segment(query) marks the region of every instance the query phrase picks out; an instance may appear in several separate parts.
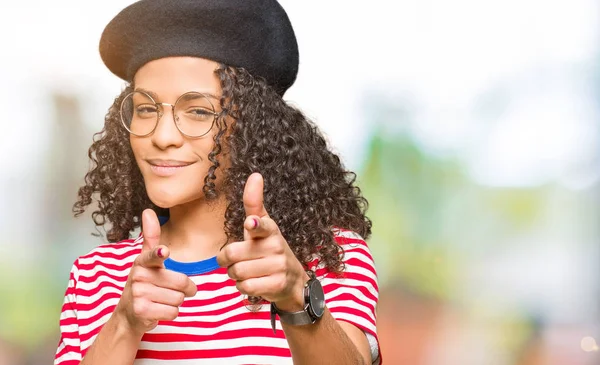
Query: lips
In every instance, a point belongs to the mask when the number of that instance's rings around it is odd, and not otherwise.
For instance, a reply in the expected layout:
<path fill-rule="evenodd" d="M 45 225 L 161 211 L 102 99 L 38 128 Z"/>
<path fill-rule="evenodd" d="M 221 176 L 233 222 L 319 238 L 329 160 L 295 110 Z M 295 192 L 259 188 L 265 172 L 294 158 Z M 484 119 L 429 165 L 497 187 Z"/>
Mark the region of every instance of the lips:
<path fill-rule="evenodd" d="M 164 177 L 171 176 L 177 173 L 193 163 L 193 162 L 182 161 L 176 160 L 149 159 L 146 161 L 148 162 L 153 173 L 157 174 L 156 175 Z"/>
<path fill-rule="evenodd" d="M 188 162 L 176 160 L 172 160 L 152 159 L 148 159 L 147 162 L 152 165 L 154 166 L 163 167 L 182 167 L 187 166 L 193 163 L 194 162 Z"/>

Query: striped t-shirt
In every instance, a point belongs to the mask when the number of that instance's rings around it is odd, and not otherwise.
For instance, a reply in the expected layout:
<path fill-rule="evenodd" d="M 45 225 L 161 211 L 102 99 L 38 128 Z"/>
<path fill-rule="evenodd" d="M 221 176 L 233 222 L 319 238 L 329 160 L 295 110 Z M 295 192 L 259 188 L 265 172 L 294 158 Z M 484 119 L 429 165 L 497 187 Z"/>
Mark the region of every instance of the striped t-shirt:
<path fill-rule="evenodd" d="M 165 260 L 165 268 L 187 274 L 197 286 L 197 294 L 192 298 L 186 298 L 180 309 L 178 317 L 172 321 L 160 321 L 157 327 L 143 335 L 134 365 L 175 364 L 179 365 L 216 364 L 292 364 L 291 353 L 279 320 L 275 335 L 271 327 L 269 304 L 263 304 L 259 310 L 248 310 L 244 296 L 236 289 L 235 281 L 228 277 L 226 268 L 219 267 L 215 257 L 201 262 L 183 263 L 169 259 Z M 143 237 L 100 246 L 75 261 L 71 271 L 60 318 L 61 337 L 55 357 L 54 365 L 75 365 L 79 363 L 103 326 L 110 317 L 120 298 L 134 260 L 141 252 Z M 365 241 L 358 235 L 350 231 L 336 230 L 335 239 L 344 250 L 345 271 L 340 275 L 329 272 L 315 260 L 309 264 L 322 283 L 328 308 L 334 318 L 351 323 L 364 331 L 371 345 L 373 364 L 380 364 L 381 360 L 376 331 L 376 306 L 378 299 L 377 279 L 372 256 Z"/>

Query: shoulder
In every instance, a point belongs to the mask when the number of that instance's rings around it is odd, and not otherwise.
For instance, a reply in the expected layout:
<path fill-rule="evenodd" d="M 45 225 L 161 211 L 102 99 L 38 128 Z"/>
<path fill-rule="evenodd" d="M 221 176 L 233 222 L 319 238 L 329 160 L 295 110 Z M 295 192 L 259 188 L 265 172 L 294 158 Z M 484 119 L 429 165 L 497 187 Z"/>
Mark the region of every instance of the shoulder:
<path fill-rule="evenodd" d="M 117 274 L 121 274 L 125 271 L 129 271 L 135 258 L 140 254 L 143 240 L 141 236 L 134 239 L 129 239 L 114 243 L 103 244 L 96 247 L 87 253 L 81 256 L 75 261 L 74 268 L 78 275 L 85 274 L 93 276 L 99 272 Z"/>
<path fill-rule="evenodd" d="M 338 244 L 342 246 L 349 245 L 357 245 L 367 246 L 367 244 L 363 237 L 357 233 L 353 231 L 342 228 L 337 227 L 333 229 L 333 234 L 334 238 Z"/>
<path fill-rule="evenodd" d="M 315 256 L 312 262 L 308 263 L 308 268 L 315 271 L 317 276 L 326 277 L 324 276 L 342 278 L 355 273 L 360 273 L 368 276 L 376 283 L 376 273 L 374 260 L 366 240 L 356 232 L 344 228 L 334 227 L 333 232 L 334 239 L 341 249 L 341 259 L 343 267 L 342 272 L 336 273 L 331 272 L 320 262 L 319 258 Z"/>
<path fill-rule="evenodd" d="M 344 255 L 344 259 L 347 260 L 351 256 L 361 255 L 363 260 L 366 261 L 373 262 L 373 258 L 366 240 L 357 233 L 353 231 L 341 228 L 334 228 L 333 232 L 334 238 L 338 245 L 342 248 Z"/>

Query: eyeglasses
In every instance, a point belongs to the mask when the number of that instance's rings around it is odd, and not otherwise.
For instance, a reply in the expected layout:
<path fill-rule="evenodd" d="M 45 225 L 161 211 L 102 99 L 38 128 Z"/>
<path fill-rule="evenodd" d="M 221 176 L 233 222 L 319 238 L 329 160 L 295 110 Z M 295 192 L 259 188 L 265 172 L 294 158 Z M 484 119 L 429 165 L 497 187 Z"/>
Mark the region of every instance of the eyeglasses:
<path fill-rule="evenodd" d="M 194 138 L 201 137 L 207 134 L 212 128 L 216 119 L 221 113 L 216 113 L 212 103 L 207 95 L 196 92 L 189 92 L 185 93 L 178 98 L 174 104 L 164 103 L 158 103 L 147 93 L 143 91 L 133 91 L 122 100 L 120 108 L 120 115 L 123 126 L 132 134 L 139 137 L 144 137 L 149 135 L 154 132 L 160 119 L 164 115 L 164 106 L 170 106 L 173 114 L 173 119 L 177 128 L 183 135 Z"/>

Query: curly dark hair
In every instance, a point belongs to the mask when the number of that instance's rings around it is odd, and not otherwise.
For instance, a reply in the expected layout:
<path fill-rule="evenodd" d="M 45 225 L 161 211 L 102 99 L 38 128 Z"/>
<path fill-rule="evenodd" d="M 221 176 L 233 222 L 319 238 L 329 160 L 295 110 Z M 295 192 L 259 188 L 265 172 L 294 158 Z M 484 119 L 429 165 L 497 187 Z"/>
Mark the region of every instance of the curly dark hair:
<path fill-rule="evenodd" d="M 245 215 L 242 198 L 245 182 L 252 172 L 261 172 L 265 181 L 264 204 L 271 217 L 277 224 L 299 261 L 306 265 L 316 255 L 325 266 L 336 273 L 342 270 L 341 249 L 334 239 L 332 229 L 337 227 L 354 231 L 366 239 L 371 235 L 371 221 L 365 215 L 368 204 L 355 184 L 356 174 L 345 169 L 339 157 L 328 148 L 326 141 L 316 126 L 299 110 L 289 105 L 261 78 L 254 77 L 244 69 L 221 65 L 215 72 L 221 83 L 222 91 L 220 102 L 223 112 L 216 122 L 217 132 L 214 137 L 214 147 L 207 158 L 212 162 L 204 181 L 203 192 L 208 200 L 215 200 L 222 192 L 227 200 L 224 231 L 229 239 L 242 240 Z M 95 199 L 98 205 L 91 215 L 97 227 L 110 226 L 106 234 L 108 241 L 117 241 L 129 238 L 131 231 L 140 226 L 142 210 L 152 208 L 160 215 L 168 215 L 168 210 L 154 205 L 148 197 L 142 177 L 129 143 L 129 133 L 121 125 L 119 111 L 120 102 L 134 87 L 129 84 L 116 99 L 106 115 L 104 129 L 95 134 L 88 155 L 92 163 L 90 170 L 85 177 L 85 185 L 80 188 L 72 211 L 79 217 Z M 220 166 L 218 158 L 225 147 L 232 164 L 226 169 Z M 217 191 L 214 182 L 218 173 L 222 173 L 224 178 L 222 191 Z"/>

